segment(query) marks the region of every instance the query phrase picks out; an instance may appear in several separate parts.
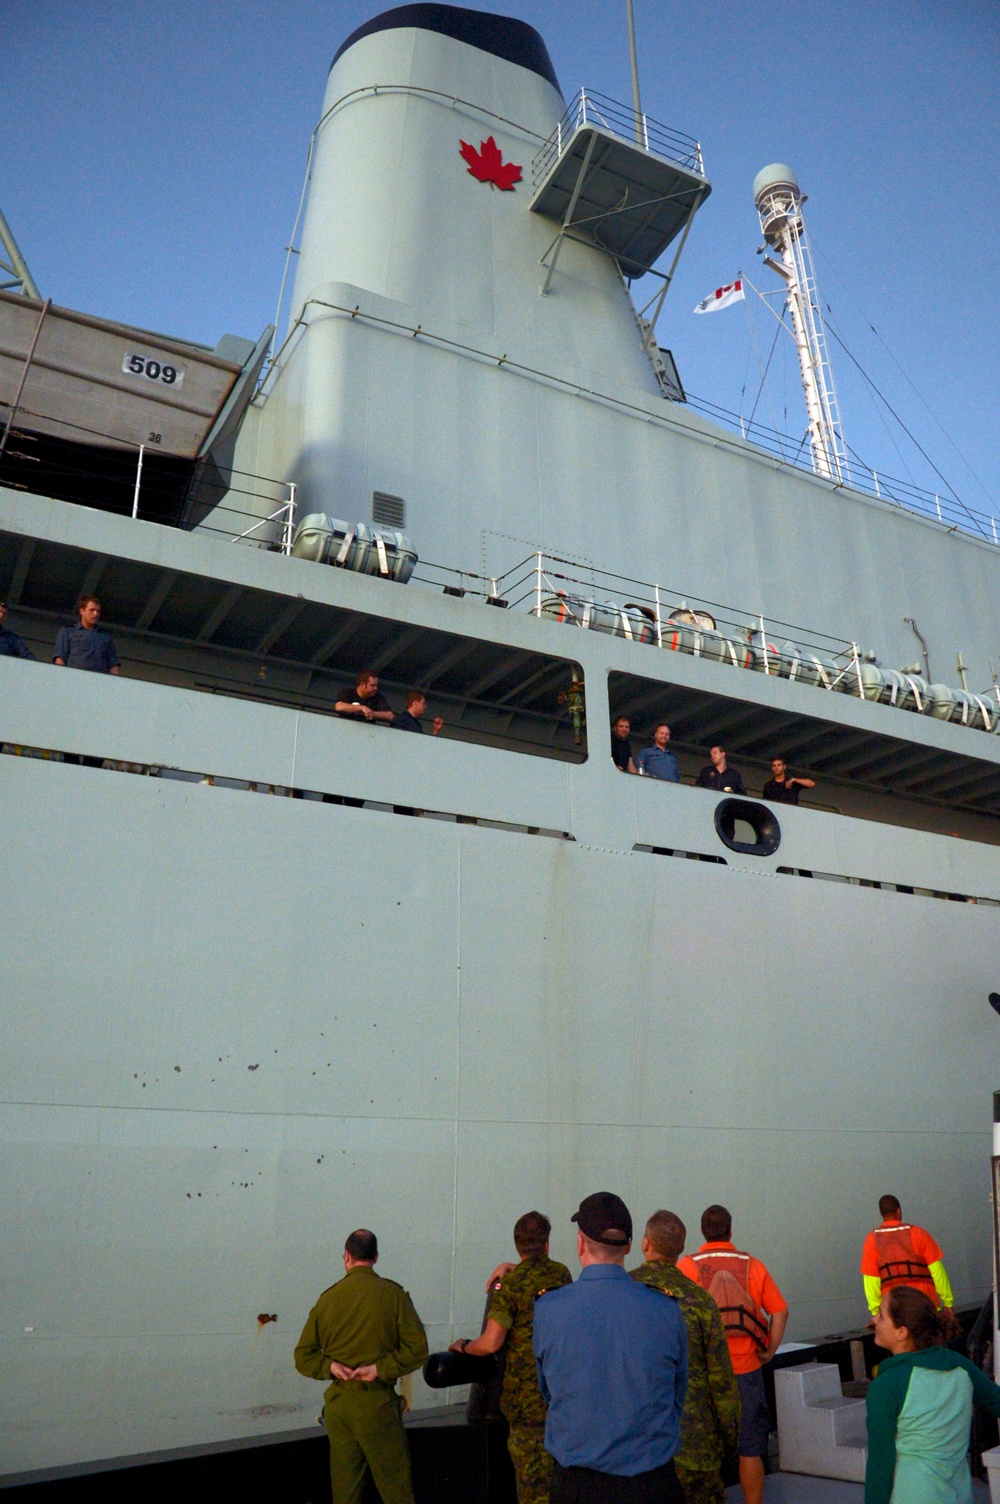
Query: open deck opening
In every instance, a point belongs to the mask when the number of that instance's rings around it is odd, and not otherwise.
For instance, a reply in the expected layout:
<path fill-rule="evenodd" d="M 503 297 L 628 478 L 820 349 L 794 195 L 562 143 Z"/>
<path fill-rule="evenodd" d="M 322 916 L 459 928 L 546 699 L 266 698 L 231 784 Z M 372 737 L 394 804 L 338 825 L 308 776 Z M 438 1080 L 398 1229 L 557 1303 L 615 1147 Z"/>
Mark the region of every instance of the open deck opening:
<path fill-rule="evenodd" d="M 440 715 L 446 723 L 442 736 L 578 763 L 587 757 L 581 669 L 563 658 L 204 576 L 7 532 L 0 532 L 0 595 L 10 606 L 12 623 L 42 661 L 50 659 L 58 627 L 72 623 L 77 595 L 93 592 L 102 600 L 102 625 L 113 634 L 126 676 L 327 715 L 361 669 L 374 671 L 394 710 L 403 711 L 408 688 L 427 691 L 429 717 Z"/>
<path fill-rule="evenodd" d="M 907 737 L 869 731 L 822 716 L 806 715 L 623 672 L 609 674 L 609 719 L 627 715 L 631 723 L 631 742 L 636 751 L 652 742 L 655 725 L 666 721 L 671 727 L 670 747 L 677 757 L 683 782 L 694 783 L 714 744 L 724 746 L 731 764 L 739 768 L 750 796 L 758 798 L 771 774 L 770 759 L 777 755 L 787 761 L 789 772 L 814 779 L 817 787 L 801 794 L 801 805 L 896 825 L 957 835 L 1000 845 L 1000 763 L 989 758 L 957 753 Z M 994 738 L 969 738 L 994 753 Z"/>

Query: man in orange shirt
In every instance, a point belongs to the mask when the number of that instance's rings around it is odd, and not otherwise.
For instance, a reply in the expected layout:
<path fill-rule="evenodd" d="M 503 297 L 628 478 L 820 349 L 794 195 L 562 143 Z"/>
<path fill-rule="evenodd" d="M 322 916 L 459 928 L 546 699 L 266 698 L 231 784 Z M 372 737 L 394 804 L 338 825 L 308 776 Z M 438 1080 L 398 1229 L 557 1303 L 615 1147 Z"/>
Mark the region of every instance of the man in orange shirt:
<path fill-rule="evenodd" d="M 746 1504 L 762 1504 L 764 1488 L 764 1464 L 771 1424 L 760 1365 L 771 1360 L 781 1342 L 788 1320 L 788 1306 L 764 1264 L 737 1248 L 731 1241 L 732 1217 L 726 1208 L 716 1204 L 706 1209 L 700 1223 L 705 1242 L 694 1255 L 680 1258 L 677 1268 L 708 1291 L 719 1305 L 741 1401 L 741 1420 L 739 1442 L 739 1476 Z"/>
<path fill-rule="evenodd" d="M 899 1200 L 891 1195 L 883 1195 L 878 1203 L 883 1222 L 868 1234 L 864 1243 L 860 1267 L 868 1306 L 873 1316 L 878 1314 L 883 1292 L 899 1285 L 911 1286 L 927 1294 L 936 1307 L 944 1307 L 950 1312 L 955 1302 L 949 1279 L 942 1260 L 942 1250 L 932 1236 L 923 1227 L 903 1222 Z"/>

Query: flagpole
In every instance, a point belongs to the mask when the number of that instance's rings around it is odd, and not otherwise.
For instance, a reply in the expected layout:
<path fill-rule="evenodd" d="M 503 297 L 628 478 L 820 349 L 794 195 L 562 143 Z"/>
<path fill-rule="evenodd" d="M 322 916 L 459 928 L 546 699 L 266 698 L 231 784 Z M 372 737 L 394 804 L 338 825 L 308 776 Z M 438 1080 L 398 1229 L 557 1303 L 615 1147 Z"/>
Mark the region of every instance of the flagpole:
<path fill-rule="evenodd" d="M 644 146 L 642 126 L 642 116 L 633 12 L 633 0 L 626 0 L 632 88 L 634 117 L 634 130 L 636 145 Z"/>

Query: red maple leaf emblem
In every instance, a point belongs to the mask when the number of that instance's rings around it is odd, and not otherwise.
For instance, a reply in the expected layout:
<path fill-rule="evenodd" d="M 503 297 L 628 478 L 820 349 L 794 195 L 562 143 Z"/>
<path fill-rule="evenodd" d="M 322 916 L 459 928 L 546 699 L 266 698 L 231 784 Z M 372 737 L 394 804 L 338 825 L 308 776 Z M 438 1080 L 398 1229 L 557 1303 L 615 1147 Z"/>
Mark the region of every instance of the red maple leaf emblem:
<path fill-rule="evenodd" d="M 511 191 L 522 176 L 522 167 L 512 163 L 503 163 L 501 152 L 492 135 L 480 143 L 479 152 L 471 144 L 464 141 L 460 141 L 460 154 L 469 165 L 468 170 L 478 181 L 485 182 L 504 191 Z"/>

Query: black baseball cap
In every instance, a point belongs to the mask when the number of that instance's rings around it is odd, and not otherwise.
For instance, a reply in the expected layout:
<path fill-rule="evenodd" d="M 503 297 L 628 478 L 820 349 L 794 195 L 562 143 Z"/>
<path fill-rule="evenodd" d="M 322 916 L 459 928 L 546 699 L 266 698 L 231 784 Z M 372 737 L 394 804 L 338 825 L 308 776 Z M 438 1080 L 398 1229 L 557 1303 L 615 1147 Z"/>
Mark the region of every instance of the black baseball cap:
<path fill-rule="evenodd" d="M 624 1202 L 612 1192 L 597 1192 L 585 1198 L 571 1219 L 587 1237 L 596 1242 L 617 1247 L 623 1247 L 631 1243 L 633 1230 L 631 1216 Z"/>

